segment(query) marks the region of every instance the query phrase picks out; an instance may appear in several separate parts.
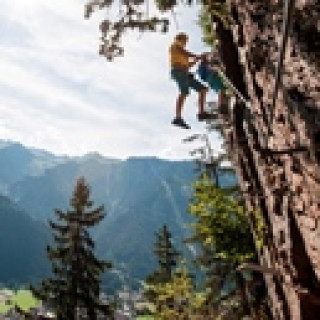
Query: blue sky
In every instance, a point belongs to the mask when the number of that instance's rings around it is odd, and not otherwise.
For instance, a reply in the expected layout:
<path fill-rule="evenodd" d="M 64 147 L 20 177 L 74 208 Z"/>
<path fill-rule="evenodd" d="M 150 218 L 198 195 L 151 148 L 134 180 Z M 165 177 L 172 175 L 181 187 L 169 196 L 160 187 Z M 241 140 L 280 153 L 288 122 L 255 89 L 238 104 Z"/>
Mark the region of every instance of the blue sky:
<path fill-rule="evenodd" d="M 120 158 L 131 156 L 155 156 L 174 159 L 188 158 L 188 152 L 193 146 L 181 144 L 181 140 L 192 133 L 203 133 L 205 125 L 196 121 L 196 95 L 192 94 L 188 99 L 185 106 L 185 118 L 192 126 L 192 130 L 186 131 L 173 127 L 170 123 L 174 113 L 174 107 L 177 90 L 174 83 L 169 79 L 168 56 L 168 47 L 175 33 L 179 31 L 186 31 L 190 36 L 188 47 L 191 51 L 200 52 L 209 50 L 201 44 L 201 31 L 196 25 L 196 7 L 191 10 L 184 8 L 177 9 L 177 25 L 171 17 L 171 30 L 168 34 L 146 33 L 142 35 L 135 33 L 127 34 L 125 41 L 125 56 L 110 63 L 98 55 L 99 37 L 99 24 L 104 13 L 97 13 L 89 20 L 84 19 L 84 0 L 1 0 L 0 25 L 0 138 L 18 141 L 26 145 L 47 150 L 57 154 L 81 155 L 93 151 L 109 156 Z M 217 149 L 220 143 L 214 137 L 212 141 Z M 209 100 L 216 98 L 209 94 Z"/>

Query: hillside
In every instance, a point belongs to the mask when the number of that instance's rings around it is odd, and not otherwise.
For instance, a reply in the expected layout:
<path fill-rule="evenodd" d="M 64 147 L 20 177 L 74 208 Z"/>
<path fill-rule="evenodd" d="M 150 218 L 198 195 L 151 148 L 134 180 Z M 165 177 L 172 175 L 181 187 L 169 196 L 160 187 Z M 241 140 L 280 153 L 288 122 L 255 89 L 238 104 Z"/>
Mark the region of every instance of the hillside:
<path fill-rule="evenodd" d="M 35 221 L 13 203 L 6 197 L 0 196 L 0 262 L 0 283 L 11 285 L 27 284 L 31 282 L 37 281 L 49 271 L 49 265 L 46 259 L 45 247 L 48 243 L 50 238 L 49 229 L 42 223 Z"/>

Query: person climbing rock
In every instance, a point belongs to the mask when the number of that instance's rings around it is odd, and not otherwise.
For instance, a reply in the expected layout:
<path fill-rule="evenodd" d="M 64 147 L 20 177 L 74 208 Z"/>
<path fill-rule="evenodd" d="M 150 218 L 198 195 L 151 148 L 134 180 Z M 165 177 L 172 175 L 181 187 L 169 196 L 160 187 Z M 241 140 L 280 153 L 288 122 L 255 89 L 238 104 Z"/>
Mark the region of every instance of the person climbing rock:
<path fill-rule="evenodd" d="M 177 83 L 179 90 L 179 94 L 176 100 L 176 112 L 175 117 L 171 122 L 172 124 L 186 129 L 190 129 L 190 125 L 185 122 L 182 116 L 183 109 L 185 100 L 190 90 L 190 88 L 198 92 L 198 120 L 200 121 L 210 119 L 212 115 L 204 111 L 204 107 L 208 88 L 195 78 L 194 75 L 188 70 L 199 61 L 201 60 L 201 55 L 197 55 L 186 50 L 185 48 L 188 41 L 188 36 L 184 33 L 178 33 L 175 37 L 173 42 L 170 46 L 169 53 L 170 57 L 171 75 L 172 79 Z"/>
<path fill-rule="evenodd" d="M 226 86 L 216 70 L 215 71 L 215 66 L 219 66 L 219 59 L 216 52 L 211 57 L 207 54 L 203 54 L 201 58 L 201 62 L 199 64 L 197 72 L 201 80 L 208 84 L 210 88 L 218 94 L 218 104 L 220 107 L 227 104 L 227 99 L 225 93 Z"/>

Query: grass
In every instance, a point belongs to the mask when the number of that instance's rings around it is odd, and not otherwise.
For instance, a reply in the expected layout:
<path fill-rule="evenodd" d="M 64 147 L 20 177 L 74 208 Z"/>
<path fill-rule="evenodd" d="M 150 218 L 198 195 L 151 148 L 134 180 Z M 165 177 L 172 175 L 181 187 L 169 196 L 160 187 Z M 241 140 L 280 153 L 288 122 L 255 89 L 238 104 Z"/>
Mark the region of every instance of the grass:
<path fill-rule="evenodd" d="M 30 290 L 23 289 L 19 289 L 14 295 L 11 300 L 11 304 L 5 305 L 4 303 L 0 302 L 0 314 L 1 314 L 5 313 L 16 305 L 20 307 L 22 310 L 27 311 L 31 308 L 39 305 L 39 300 L 35 299 L 32 294 Z"/>
<path fill-rule="evenodd" d="M 4 304 L 4 303 L 1 302 L 0 305 L 0 314 L 4 314 L 5 313 L 11 309 L 11 308 L 10 304 L 9 306 Z"/>

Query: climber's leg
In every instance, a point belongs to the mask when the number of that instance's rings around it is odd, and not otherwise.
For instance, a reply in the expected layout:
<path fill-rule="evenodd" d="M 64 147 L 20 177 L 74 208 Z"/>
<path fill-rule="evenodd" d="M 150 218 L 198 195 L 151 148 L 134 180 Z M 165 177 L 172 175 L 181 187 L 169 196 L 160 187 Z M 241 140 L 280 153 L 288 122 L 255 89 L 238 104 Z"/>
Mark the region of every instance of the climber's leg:
<path fill-rule="evenodd" d="M 206 101 L 206 97 L 208 90 L 208 88 L 204 88 L 200 90 L 198 94 L 198 110 L 199 114 L 203 114 L 204 112 L 204 108 Z"/>
<path fill-rule="evenodd" d="M 175 116 L 171 123 L 176 126 L 178 126 L 186 129 L 190 129 L 190 127 L 184 120 L 182 116 L 184 105 L 186 98 L 189 93 L 189 80 L 188 71 L 183 69 L 175 68 L 174 67 L 171 71 L 171 76 L 172 78 L 176 83 L 179 89 L 179 94 L 177 98 L 176 97 L 175 112 Z"/>
<path fill-rule="evenodd" d="M 225 90 L 219 90 L 218 95 L 218 105 L 226 105 L 227 103 L 227 97 L 225 93 Z"/>

